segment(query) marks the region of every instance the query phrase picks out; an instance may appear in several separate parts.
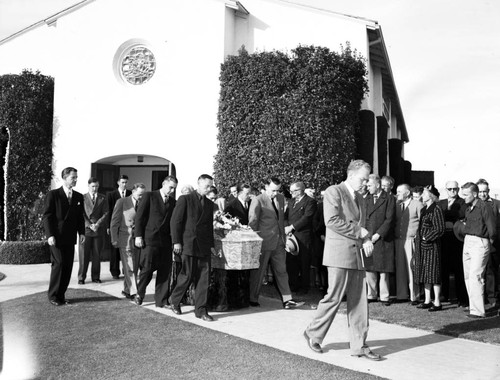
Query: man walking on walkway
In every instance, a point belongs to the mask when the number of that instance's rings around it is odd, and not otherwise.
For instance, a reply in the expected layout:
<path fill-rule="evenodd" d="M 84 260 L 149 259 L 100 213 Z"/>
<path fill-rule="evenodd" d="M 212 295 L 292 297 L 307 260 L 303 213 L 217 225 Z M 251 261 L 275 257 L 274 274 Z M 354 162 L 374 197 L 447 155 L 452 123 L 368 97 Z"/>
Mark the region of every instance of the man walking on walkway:
<path fill-rule="evenodd" d="M 49 300 L 51 304 L 58 306 L 69 303 L 65 298 L 65 293 L 69 284 L 72 271 L 74 256 L 74 250 L 77 234 L 79 235 L 79 243 L 83 244 L 85 240 L 85 225 L 84 216 L 83 195 L 73 190 L 78 178 L 77 169 L 70 167 L 66 167 L 62 172 L 63 186 L 57 189 L 49 191 L 47 195 L 43 217 L 43 221 L 45 232 L 51 252 L 51 271 L 48 295 Z"/>
<path fill-rule="evenodd" d="M 280 180 L 276 178 L 269 178 L 265 184 L 265 191 L 253 200 L 250 207 L 249 216 L 249 226 L 258 233 L 263 240 L 261 249 L 260 264 L 259 268 L 250 270 L 250 305 L 256 307 L 260 306 L 258 300 L 263 279 L 269 263 L 271 263 L 274 273 L 277 285 L 282 297 L 283 305 L 284 309 L 293 309 L 301 306 L 305 303 L 293 301 L 286 269 L 285 235 L 284 220 L 284 196 L 278 193 L 282 186 Z"/>
<path fill-rule="evenodd" d="M 213 230 L 213 220 L 214 204 L 206 196 L 213 185 L 213 177 L 203 173 L 198 179 L 198 185 L 196 191 L 180 196 L 177 202 L 171 218 L 170 227 L 174 253 L 181 256 L 182 262 L 182 268 L 178 276 L 176 285 L 171 296 L 171 309 L 176 314 L 181 314 L 180 303 L 191 283 L 195 283 L 195 316 L 205 321 L 213 321 L 207 310 L 208 290 L 210 273 L 211 255 L 215 254 Z"/>
<path fill-rule="evenodd" d="M 321 345 L 335 317 L 343 297 L 347 295 L 347 317 L 349 322 L 351 355 L 366 358 L 372 360 L 381 360 L 380 355 L 373 353 L 366 344 L 368 328 L 368 305 L 367 301 L 365 272 L 363 262 L 365 257 L 371 256 L 373 251 L 373 245 L 370 239 L 368 230 L 364 228 L 365 218 L 362 196 L 357 192 L 368 179 L 371 169 L 370 165 L 360 159 L 350 163 L 347 170 L 347 179 L 339 185 L 330 186 L 325 192 L 324 199 L 324 216 L 326 228 L 326 234 L 323 264 L 328 267 L 328 281 L 329 285 L 327 293 L 318 305 L 316 315 L 304 332 L 305 337 L 310 348 L 317 353 L 323 353 Z"/>

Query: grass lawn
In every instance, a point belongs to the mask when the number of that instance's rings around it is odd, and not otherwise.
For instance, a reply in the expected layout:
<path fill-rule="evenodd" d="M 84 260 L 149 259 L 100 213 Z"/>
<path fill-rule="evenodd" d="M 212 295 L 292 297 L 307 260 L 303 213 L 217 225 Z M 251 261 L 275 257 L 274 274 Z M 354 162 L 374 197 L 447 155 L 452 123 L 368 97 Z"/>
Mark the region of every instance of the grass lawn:
<path fill-rule="evenodd" d="M 390 306 L 385 306 L 381 303 L 369 303 L 369 315 L 371 319 L 429 331 L 445 335 L 473 340 L 487 343 L 500 344 L 500 316 L 498 316 L 498 308 L 487 313 L 487 318 L 479 320 L 472 320 L 467 317 L 467 313 L 461 308 L 458 308 L 456 304 L 443 303 L 443 310 L 438 312 L 431 313 L 426 310 L 418 309 L 408 303 L 394 304 Z M 322 297 L 317 289 L 312 289 L 307 295 L 297 296 L 296 299 L 305 301 L 309 304 L 317 304 Z M 275 287 L 271 285 L 262 286 L 262 294 L 269 296 L 278 298 L 279 294 Z M 341 312 L 345 312 L 347 303 L 343 302 L 340 309 Z"/>
<path fill-rule="evenodd" d="M 73 302 L 68 306 L 55 307 L 48 302 L 45 292 L 7 301 L 0 304 L 2 328 L 1 333 L 0 365 L 5 369 L 15 361 L 20 373 L 30 373 L 29 379 L 243 379 L 376 379 L 370 375 L 356 372 L 288 353 L 195 325 L 137 306 L 126 300 L 113 297 L 101 292 L 69 289 L 66 297 Z"/>

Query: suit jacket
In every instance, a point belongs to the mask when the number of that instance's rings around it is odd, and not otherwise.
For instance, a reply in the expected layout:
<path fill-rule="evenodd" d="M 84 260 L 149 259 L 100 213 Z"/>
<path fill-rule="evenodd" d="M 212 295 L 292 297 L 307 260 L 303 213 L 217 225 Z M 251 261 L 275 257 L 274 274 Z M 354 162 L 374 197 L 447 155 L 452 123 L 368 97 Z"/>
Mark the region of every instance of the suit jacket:
<path fill-rule="evenodd" d="M 370 239 L 376 233 L 380 235 L 380 239 L 374 244 L 373 255 L 367 262 L 366 268 L 369 270 L 383 272 L 394 272 L 395 268 L 394 255 L 394 234 L 395 212 L 395 199 L 393 195 L 382 191 L 379 196 L 375 204 L 373 195 L 369 194 L 365 199 L 366 215 L 366 229 L 368 230 Z"/>
<path fill-rule="evenodd" d="M 491 249 L 491 252 L 495 252 L 499 250 L 500 248 L 500 201 L 496 199 L 490 197 L 485 203 L 491 206 L 493 210 L 493 213 L 495 218 L 496 230 L 497 232 L 495 240 Z"/>
<path fill-rule="evenodd" d="M 279 247 L 285 247 L 284 218 L 284 207 L 285 203 L 283 194 L 277 194 L 276 197 L 278 204 L 278 217 L 272 204 L 272 200 L 265 192 L 256 197 L 251 203 L 249 213 L 249 225 L 263 240 L 261 249 L 270 251 L 275 250 Z"/>
<path fill-rule="evenodd" d="M 97 193 L 96 196 L 95 205 L 92 201 L 92 197 L 89 192 L 83 195 L 84 201 L 85 236 L 93 237 L 98 236 L 102 236 L 104 232 L 104 228 L 107 215 L 106 209 L 105 196 L 101 194 Z M 97 232 L 90 229 L 90 224 L 96 224 L 97 228 Z"/>
<path fill-rule="evenodd" d="M 249 206 L 245 209 L 239 199 L 233 197 L 232 201 L 228 204 L 224 210 L 224 213 L 228 213 L 233 217 L 237 217 L 242 225 L 248 225 L 249 221 L 249 218 L 248 218 L 251 201 L 252 200 L 249 200 L 248 205 Z"/>
<path fill-rule="evenodd" d="M 457 197 L 449 209 L 448 208 L 448 199 L 439 200 L 438 205 L 442 210 L 447 231 L 452 231 L 454 223 L 460 219 L 462 219 L 465 217 L 465 213 L 466 205 L 464 199 Z"/>
<path fill-rule="evenodd" d="M 404 212 L 401 208 L 401 204 L 396 205 L 396 215 L 395 234 L 395 238 L 402 239 L 410 239 L 415 237 L 417 233 L 418 229 L 421 212 L 424 206 L 421 202 L 411 199 L 407 207 L 405 207 Z"/>
<path fill-rule="evenodd" d="M 136 237 L 142 237 L 145 242 L 146 246 L 165 247 L 171 248 L 172 244 L 170 229 L 170 222 L 176 202 L 172 197 L 168 197 L 167 203 L 165 204 L 160 190 L 150 192 L 146 192 L 140 201 L 136 217 Z"/>
<path fill-rule="evenodd" d="M 313 224 L 313 219 L 317 205 L 315 200 L 305 194 L 300 201 L 295 205 L 295 199 L 290 199 L 288 202 L 288 206 L 285 212 L 285 225 L 293 225 L 295 237 L 302 243 L 307 245 L 311 243 Z"/>
<path fill-rule="evenodd" d="M 118 242 L 118 248 L 124 248 L 130 250 L 134 250 L 134 243 L 135 235 L 134 233 L 136 213 L 131 195 L 127 197 L 118 199 L 112 213 L 110 228 L 111 242 Z"/>
<path fill-rule="evenodd" d="M 214 246 L 213 223 L 214 203 L 204 195 L 204 207 L 199 200 L 197 190 L 190 193 L 179 197 L 175 206 L 170 223 L 170 227 L 173 244 L 183 244 L 182 254 L 187 256 L 206 257 L 211 257 L 211 250 Z"/>
<path fill-rule="evenodd" d="M 323 257 L 323 265 L 332 267 L 363 270 L 363 267 L 360 254 L 360 249 L 362 245 L 361 236 L 361 228 L 364 227 L 365 219 L 365 210 L 363 206 L 363 198 L 358 192 L 354 192 L 356 203 L 344 182 L 340 184 L 332 186 L 326 189 L 324 196 L 323 207 L 324 218 L 326 230 L 324 254 Z"/>
<path fill-rule="evenodd" d="M 120 193 L 117 188 L 116 190 L 108 192 L 106 195 L 106 208 L 105 210 L 107 213 L 106 227 L 109 228 L 110 226 L 112 213 L 117 200 L 122 198 Z M 130 196 L 132 192 L 126 188 L 125 193 L 125 197 Z"/>
<path fill-rule="evenodd" d="M 47 237 L 55 236 L 56 242 L 56 247 L 76 245 L 77 239 L 77 233 L 81 235 L 85 235 L 85 224 L 84 217 L 83 198 L 82 194 L 74 190 L 72 192 L 71 204 L 69 204 L 68 199 L 62 187 L 49 191 L 46 198 L 43 217 L 44 230 Z"/>

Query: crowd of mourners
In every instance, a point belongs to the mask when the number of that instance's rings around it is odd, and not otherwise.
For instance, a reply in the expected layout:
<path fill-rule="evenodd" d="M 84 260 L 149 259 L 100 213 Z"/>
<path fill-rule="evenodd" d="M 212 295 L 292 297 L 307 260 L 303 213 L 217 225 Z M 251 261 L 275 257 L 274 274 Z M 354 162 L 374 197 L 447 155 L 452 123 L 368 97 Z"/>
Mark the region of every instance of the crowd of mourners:
<path fill-rule="evenodd" d="M 249 306 L 258 308 L 261 286 L 274 281 L 281 294 L 284 308 L 291 309 L 304 305 L 298 298 L 315 286 L 326 294 L 329 285 L 327 268 L 323 265 L 326 230 L 329 221 L 324 219 L 323 191 L 317 192 L 299 180 L 284 189 L 279 179 L 271 178 L 264 181 L 260 190 L 244 183 L 231 185 L 227 197 L 220 197 L 210 175 L 201 175 L 196 186 L 183 186 L 176 201 L 177 178 L 167 176 L 158 191 L 146 191 L 145 184 L 137 183 L 128 189 L 128 177 L 122 174 L 117 182 L 117 189 L 104 195 L 99 193 L 99 181 L 95 178 L 88 179 L 88 192 L 83 195 L 73 190 L 77 177 L 77 169 L 67 168 L 62 172 L 63 186 L 50 192 L 46 200 L 44 215 L 45 231 L 52 249 L 52 270 L 49 288 L 49 301 L 55 305 L 70 303 L 64 297 L 69 281 L 77 233 L 80 237 L 78 284 L 84 285 L 91 262 L 91 282 L 100 283 L 102 251 L 107 249 L 110 257 L 110 271 L 113 279 L 124 279 L 123 295 L 141 306 L 146 294 L 146 289 L 156 270 L 155 304 L 181 314 L 181 305 L 190 286 L 196 288 L 194 303 L 196 316 L 211 321 L 207 304 L 211 257 L 214 253 L 214 214 L 219 210 L 228 217 L 237 217 L 240 223 L 251 227 L 263 239 L 259 268 L 248 271 L 247 292 Z M 370 174 L 357 191 L 362 198 L 363 222 L 373 249 L 372 253 L 360 255 L 360 265 L 366 272 L 366 295 L 368 303 L 379 302 L 386 306 L 406 302 L 420 309 L 436 312 L 442 310 L 444 302 L 458 303 L 473 318 L 484 318 L 488 309 L 496 306 L 499 294 L 500 202 L 490 197 L 488 181 L 482 179 L 459 186 L 455 180 L 446 183 L 447 196 L 441 200 L 439 191 L 432 185 L 423 187 L 400 184 L 393 192 L 394 178 Z"/>

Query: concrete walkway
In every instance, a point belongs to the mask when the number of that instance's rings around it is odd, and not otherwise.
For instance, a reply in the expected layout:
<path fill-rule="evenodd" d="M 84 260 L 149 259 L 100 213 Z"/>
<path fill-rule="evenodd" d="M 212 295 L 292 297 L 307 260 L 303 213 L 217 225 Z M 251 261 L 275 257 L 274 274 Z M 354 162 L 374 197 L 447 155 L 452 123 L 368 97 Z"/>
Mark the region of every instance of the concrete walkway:
<path fill-rule="evenodd" d="M 154 285 L 154 279 L 148 289 L 148 294 L 143 306 L 162 314 L 288 352 L 350 369 L 392 379 L 419 379 L 423 378 L 444 379 L 479 379 L 483 380 L 500 378 L 500 346 L 449 337 L 418 330 L 371 320 L 368 342 L 372 350 L 384 356 L 384 360 L 376 362 L 349 356 L 347 320 L 345 314 L 338 314 L 323 344 L 324 354 L 316 354 L 308 348 L 302 333 L 316 312 L 310 306 L 295 310 L 282 310 L 279 300 L 268 298 L 261 298 L 261 307 L 245 309 L 233 312 L 211 313 L 216 321 L 211 323 L 204 322 L 194 317 L 193 307 L 187 306 L 182 307 L 183 315 L 177 316 L 169 310 L 155 308 L 152 296 Z M 50 264 L 16 266 L 12 265 L 0 265 L 0 272 L 5 274 L 6 278 L 0 282 L 0 302 L 47 290 L 50 270 Z M 77 264 L 75 264 L 70 287 L 97 290 L 121 298 L 122 281 L 112 280 L 103 267 L 102 284 L 77 285 Z"/>

